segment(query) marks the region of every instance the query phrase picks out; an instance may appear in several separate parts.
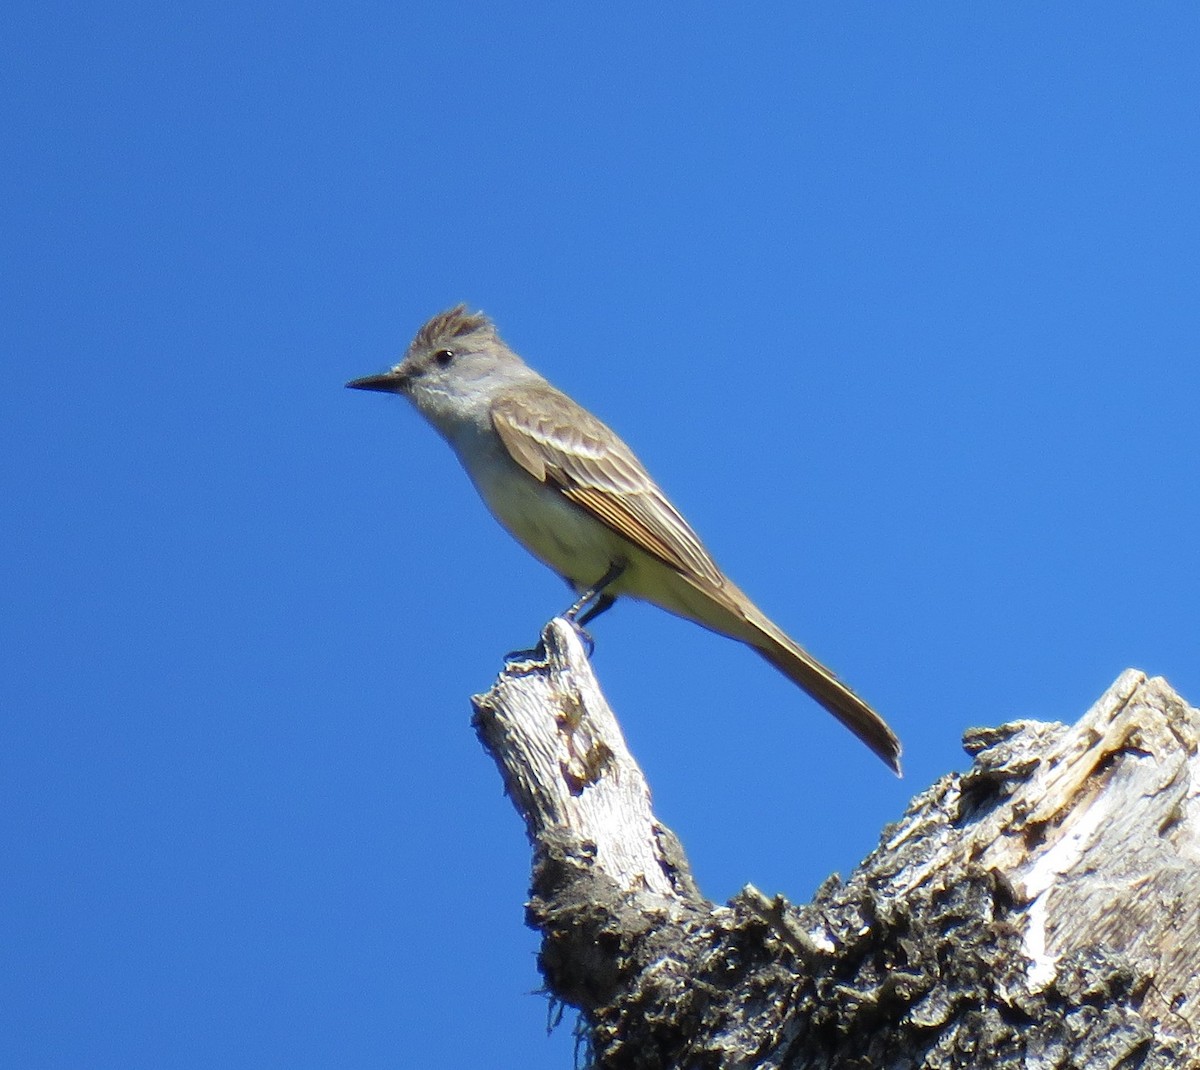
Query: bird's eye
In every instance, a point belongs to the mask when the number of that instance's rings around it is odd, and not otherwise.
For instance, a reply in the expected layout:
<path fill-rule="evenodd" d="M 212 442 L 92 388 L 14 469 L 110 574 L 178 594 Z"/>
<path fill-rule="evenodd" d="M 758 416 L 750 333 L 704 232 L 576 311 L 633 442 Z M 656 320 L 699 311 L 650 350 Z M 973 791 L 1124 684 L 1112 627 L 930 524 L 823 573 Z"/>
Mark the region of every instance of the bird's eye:
<path fill-rule="evenodd" d="M 450 364 L 454 357 L 454 351 L 450 349 L 442 349 L 435 352 L 433 359 L 438 366 L 445 367 Z"/>

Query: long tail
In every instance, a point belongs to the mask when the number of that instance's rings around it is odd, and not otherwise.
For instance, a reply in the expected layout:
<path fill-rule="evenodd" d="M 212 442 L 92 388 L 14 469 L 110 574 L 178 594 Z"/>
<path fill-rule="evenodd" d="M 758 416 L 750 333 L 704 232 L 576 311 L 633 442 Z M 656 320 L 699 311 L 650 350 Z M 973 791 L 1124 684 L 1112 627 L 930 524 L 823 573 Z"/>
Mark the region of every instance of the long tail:
<path fill-rule="evenodd" d="M 765 618 L 749 622 L 754 626 L 754 636 L 746 640 L 761 656 L 800 687 L 836 717 L 886 763 L 899 777 L 901 745 L 895 734 L 880 716 L 824 666 Z"/>

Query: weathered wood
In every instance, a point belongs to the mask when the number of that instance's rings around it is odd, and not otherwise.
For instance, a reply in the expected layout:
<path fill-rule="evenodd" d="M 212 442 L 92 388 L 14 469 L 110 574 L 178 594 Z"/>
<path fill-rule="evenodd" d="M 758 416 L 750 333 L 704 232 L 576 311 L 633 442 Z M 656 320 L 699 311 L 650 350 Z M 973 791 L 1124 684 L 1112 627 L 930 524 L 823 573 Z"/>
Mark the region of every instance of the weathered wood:
<path fill-rule="evenodd" d="M 549 991 L 583 1010 L 597 1067 L 846 1068 L 1200 1068 L 1200 716 L 1159 680 L 1128 670 L 1075 726 L 1022 722 L 969 733 L 970 772 L 945 777 L 920 795 L 845 883 L 830 877 L 811 903 L 797 907 L 748 887 L 724 907 L 701 898 L 677 840 L 654 818 L 647 786 L 601 693 L 574 628 L 557 619 L 544 632 L 545 657 L 511 663 L 489 693 L 475 699 L 479 737 L 494 757 L 534 847 L 534 876 L 527 920 L 544 934 L 540 962 Z"/>
<path fill-rule="evenodd" d="M 529 923 L 545 935 L 538 961 L 551 993 L 588 1011 L 611 1000 L 624 980 L 624 948 L 657 946 L 658 938 L 673 939 L 678 926 L 709 907 L 699 894 L 677 838 L 653 816 L 647 784 L 596 681 L 575 627 L 556 617 L 543 632 L 544 657 L 511 661 L 492 690 L 474 699 L 476 732 L 500 769 L 505 788 L 523 818 L 535 855 L 531 900 L 527 908 Z"/>

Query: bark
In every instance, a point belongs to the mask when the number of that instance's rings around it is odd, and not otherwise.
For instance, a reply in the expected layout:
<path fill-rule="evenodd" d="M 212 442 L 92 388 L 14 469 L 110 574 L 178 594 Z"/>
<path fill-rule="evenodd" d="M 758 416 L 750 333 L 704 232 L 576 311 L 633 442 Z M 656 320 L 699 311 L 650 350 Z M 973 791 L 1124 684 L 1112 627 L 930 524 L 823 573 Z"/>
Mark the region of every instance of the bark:
<path fill-rule="evenodd" d="M 476 728 L 525 824 L 535 854 L 527 921 L 544 936 L 539 961 L 548 992 L 583 1012 L 593 1065 L 610 1070 L 662 1068 L 1074 1068 L 1200 1068 L 1200 719 L 1163 681 L 1128 670 L 1073 727 L 1025 721 L 969 732 L 964 745 L 975 761 L 968 773 L 948 775 L 920 794 L 846 882 L 831 876 L 807 905 L 766 898 L 750 885 L 724 906 L 701 896 L 677 839 L 654 817 L 645 778 L 629 753 L 573 627 L 555 619 L 543 633 L 544 656 L 510 663 L 489 693 L 475 698 Z"/>

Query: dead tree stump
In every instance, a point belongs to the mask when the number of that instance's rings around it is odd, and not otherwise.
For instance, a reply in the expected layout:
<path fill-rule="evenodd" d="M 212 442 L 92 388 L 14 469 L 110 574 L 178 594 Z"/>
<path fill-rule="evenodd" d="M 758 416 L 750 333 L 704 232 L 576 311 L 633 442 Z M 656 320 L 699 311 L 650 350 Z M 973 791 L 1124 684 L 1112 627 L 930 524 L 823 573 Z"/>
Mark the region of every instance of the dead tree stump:
<path fill-rule="evenodd" d="M 474 698 L 477 730 L 527 828 L 535 854 L 527 922 L 544 936 L 539 960 L 548 992 L 582 1010 L 595 1066 L 607 1070 L 675 1068 L 825 1070 L 990 1068 L 1195 1070 L 1200 1067 L 1200 713 L 1186 705 L 1164 681 L 1129 669 L 1073 727 L 1025 721 L 969 732 L 964 745 L 975 761 L 968 773 L 948 775 L 918 796 L 846 882 L 831 877 L 807 905 L 769 899 L 749 885 L 726 906 L 702 898 L 677 839 L 653 815 L 648 790 L 570 624 L 555 619 L 544 632 L 545 659 L 510 663 L 489 693 Z"/>

